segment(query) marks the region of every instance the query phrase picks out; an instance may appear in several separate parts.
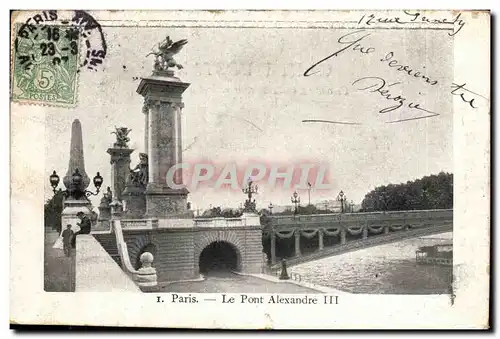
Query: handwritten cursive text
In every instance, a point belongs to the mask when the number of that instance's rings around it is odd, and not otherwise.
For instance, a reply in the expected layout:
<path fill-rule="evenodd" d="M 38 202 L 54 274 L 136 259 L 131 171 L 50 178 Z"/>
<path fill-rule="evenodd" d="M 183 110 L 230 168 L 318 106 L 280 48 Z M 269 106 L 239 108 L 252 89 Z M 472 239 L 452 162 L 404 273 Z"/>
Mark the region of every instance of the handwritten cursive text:
<path fill-rule="evenodd" d="M 338 39 L 338 43 L 346 45 L 337 51 L 314 64 L 305 71 L 303 75 L 308 76 L 318 73 L 318 71 L 311 73 L 309 72 L 317 66 L 327 60 L 335 56 L 337 56 L 343 52 L 351 48 L 354 51 L 358 51 L 362 54 L 368 54 L 373 52 L 376 50 L 372 47 L 362 46 L 360 42 L 367 37 L 371 35 L 369 32 L 363 35 L 359 34 L 364 32 L 365 30 L 355 31 L 342 36 Z"/>
<path fill-rule="evenodd" d="M 423 107 L 418 103 L 410 102 L 404 96 L 392 94 L 390 87 L 401 84 L 400 82 L 396 82 L 388 84 L 385 79 L 378 77 L 363 77 L 354 81 L 352 84 L 358 91 L 365 91 L 373 93 L 377 93 L 386 100 L 394 103 L 394 104 L 380 110 L 379 113 L 384 114 L 399 109 L 404 106 L 411 109 L 429 113 L 428 115 L 392 121 L 389 123 L 428 118 L 439 115 L 439 114 L 431 111 Z"/>
<path fill-rule="evenodd" d="M 448 34 L 449 36 L 453 36 L 457 34 L 462 30 L 466 23 L 465 21 L 461 19 L 461 13 L 457 14 L 453 19 L 441 18 L 433 18 L 427 17 L 423 15 L 419 12 L 412 12 L 405 10 L 401 16 L 390 17 L 386 17 L 378 16 L 374 14 L 362 15 L 358 22 L 359 25 L 363 24 L 369 26 L 376 24 L 394 24 L 401 25 L 415 23 L 421 23 L 431 25 L 443 24 L 444 25 L 453 25 L 453 32 Z"/>

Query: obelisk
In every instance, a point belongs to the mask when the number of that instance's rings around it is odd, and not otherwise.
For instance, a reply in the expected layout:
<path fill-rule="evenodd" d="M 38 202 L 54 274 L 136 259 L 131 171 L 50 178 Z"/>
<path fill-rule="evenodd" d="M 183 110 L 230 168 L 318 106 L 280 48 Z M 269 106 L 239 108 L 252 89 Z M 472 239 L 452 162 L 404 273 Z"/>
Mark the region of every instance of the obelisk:
<path fill-rule="evenodd" d="M 67 190 L 71 192 L 75 187 L 72 186 L 72 176 L 77 168 L 82 178 L 80 187 L 77 188 L 83 191 L 88 187 L 90 180 L 85 170 L 83 146 L 82 127 L 79 120 L 75 119 L 72 124 L 71 133 L 69 165 L 68 170 L 63 179 L 63 182 Z M 76 214 L 81 211 L 87 214 L 91 213 L 91 202 L 84 196 L 76 197 L 71 194 L 65 199 L 63 204 L 62 219 L 62 228 L 61 233 L 65 229 L 68 224 L 72 224 L 72 230 L 76 232 L 80 229 L 77 225 L 80 221 Z"/>

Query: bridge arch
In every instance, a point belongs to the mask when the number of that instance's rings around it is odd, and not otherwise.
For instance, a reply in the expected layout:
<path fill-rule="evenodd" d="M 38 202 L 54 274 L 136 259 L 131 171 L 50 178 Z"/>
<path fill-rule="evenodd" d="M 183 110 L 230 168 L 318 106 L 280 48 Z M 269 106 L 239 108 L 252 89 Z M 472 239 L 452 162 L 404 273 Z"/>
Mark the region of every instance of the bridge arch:
<path fill-rule="evenodd" d="M 195 259 L 199 269 L 199 272 L 203 274 L 213 270 L 236 271 L 241 271 L 243 247 L 238 236 L 232 232 L 207 232 L 197 243 L 195 247 Z"/>

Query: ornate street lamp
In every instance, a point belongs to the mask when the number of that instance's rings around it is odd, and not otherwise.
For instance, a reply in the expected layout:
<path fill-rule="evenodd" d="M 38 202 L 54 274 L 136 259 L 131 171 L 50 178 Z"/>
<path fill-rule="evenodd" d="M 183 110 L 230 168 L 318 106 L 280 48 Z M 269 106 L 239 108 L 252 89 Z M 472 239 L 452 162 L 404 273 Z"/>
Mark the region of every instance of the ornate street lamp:
<path fill-rule="evenodd" d="M 298 214 L 298 207 L 300 203 L 300 199 L 299 195 L 296 190 L 292 195 L 291 200 L 291 202 L 296 205 L 295 206 L 294 214 Z"/>
<path fill-rule="evenodd" d="M 268 206 L 268 208 L 270 212 L 271 216 L 272 215 L 272 211 L 274 207 L 274 206 L 271 201 Z"/>
<path fill-rule="evenodd" d="M 341 213 L 344 213 L 344 203 L 346 199 L 346 197 L 343 191 L 342 192 L 342 189 L 338 195 L 337 200 L 340 201 L 341 205 Z"/>
<path fill-rule="evenodd" d="M 83 178 L 78 169 L 75 169 L 71 177 L 70 187 L 66 190 L 62 192 L 65 197 L 72 197 L 79 200 L 83 196 L 88 197 L 91 195 L 97 195 L 100 191 L 103 182 L 103 178 L 98 171 L 96 175 L 93 179 L 94 186 L 96 187 L 96 193 L 90 191 L 81 189 L 82 182 Z M 57 186 L 59 185 L 60 179 L 55 170 L 54 170 L 52 174 L 50 175 L 49 180 L 54 193 L 55 194 L 57 190 Z"/>
<path fill-rule="evenodd" d="M 254 198 L 252 201 L 252 197 L 254 194 L 258 194 L 258 185 L 254 184 L 251 178 L 248 179 L 247 187 L 243 188 L 242 191 L 248 197 L 244 204 L 244 211 L 249 212 L 255 212 L 256 210 L 256 202 Z"/>

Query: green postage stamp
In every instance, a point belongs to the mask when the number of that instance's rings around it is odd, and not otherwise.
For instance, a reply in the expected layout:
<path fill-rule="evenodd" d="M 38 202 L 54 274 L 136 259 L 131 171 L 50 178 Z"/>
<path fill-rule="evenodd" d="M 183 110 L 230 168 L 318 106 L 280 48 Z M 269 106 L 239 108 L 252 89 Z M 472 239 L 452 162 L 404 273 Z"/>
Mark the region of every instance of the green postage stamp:
<path fill-rule="evenodd" d="M 77 28 L 71 26 L 41 25 L 18 24 L 15 28 L 15 35 L 12 65 L 12 84 L 11 99 L 16 102 L 29 103 L 39 103 L 53 105 L 72 106 L 76 104 L 77 92 L 77 83 L 79 63 L 79 32 Z"/>

